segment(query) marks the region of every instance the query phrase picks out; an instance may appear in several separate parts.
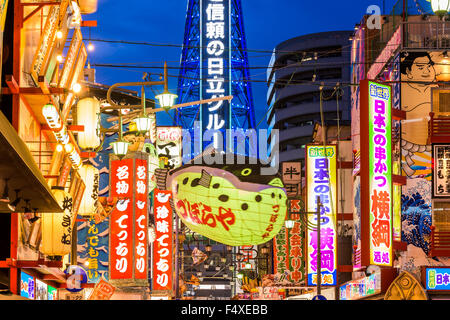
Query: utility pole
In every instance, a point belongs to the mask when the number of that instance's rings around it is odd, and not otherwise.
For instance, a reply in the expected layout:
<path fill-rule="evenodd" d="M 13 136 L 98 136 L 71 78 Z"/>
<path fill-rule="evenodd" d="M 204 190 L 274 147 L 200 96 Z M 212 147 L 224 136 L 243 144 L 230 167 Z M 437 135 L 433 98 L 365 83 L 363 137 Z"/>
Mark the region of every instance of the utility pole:
<path fill-rule="evenodd" d="M 317 196 L 317 278 L 316 276 L 317 282 L 317 295 L 321 295 L 321 231 L 321 224 L 320 209 L 321 207 L 320 196 Z"/>

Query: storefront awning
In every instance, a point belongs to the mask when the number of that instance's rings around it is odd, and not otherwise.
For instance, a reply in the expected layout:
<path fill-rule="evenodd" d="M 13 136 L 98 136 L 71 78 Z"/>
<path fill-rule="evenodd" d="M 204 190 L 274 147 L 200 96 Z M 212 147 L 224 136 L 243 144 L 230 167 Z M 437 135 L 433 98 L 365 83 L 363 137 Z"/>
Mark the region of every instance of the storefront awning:
<path fill-rule="evenodd" d="M 17 203 L 15 212 L 24 212 L 25 200 L 29 200 L 30 209 L 35 209 L 39 212 L 62 212 L 61 208 L 54 197 L 46 181 L 36 163 L 28 148 L 19 136 L 6 117 L 0 111 L 0 180 L 8 179 L 7 183 L 10 202 L 16 201 L 16 193 L 14 190 L 21 190 L 18 194 L 21 201 Z M 0 202 L 0 213 L 10 213 L 11 211 L 8 207 L 6 202 Z M 0 194 L 1 198 L 4 191 L 1 187 Z M 3 181 L 2 185 L 6 184 Z"/>

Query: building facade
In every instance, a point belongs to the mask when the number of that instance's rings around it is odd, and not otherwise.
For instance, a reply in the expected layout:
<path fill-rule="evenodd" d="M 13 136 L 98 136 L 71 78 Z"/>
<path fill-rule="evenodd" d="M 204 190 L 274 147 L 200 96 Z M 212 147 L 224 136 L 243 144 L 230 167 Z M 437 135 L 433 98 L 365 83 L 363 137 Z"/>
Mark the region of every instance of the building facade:
<path fill-rule="evenodd" d="M 348 83 L 350 79 L 350 41 L 351 31 L 340 31 L 336 32 L 328 32 L 306 35 L 287 40 L 276 47 L 268 68 L 267 81 L 268 85 L 267 102 L 269 110 L 267 115 L 268 131 L 268 144 L 272 150 L 275 146 L 275 142 L 272 138 L 272 129 L 279 129 L 279 142 L 280 162 L 291 161 L 305 161 L 305 145 L 312 142 L 316 122 L 321 124 L 320 99 L 320 89 L 323 84 L 323 112 L 325 124 L 336 125 L 338 118 L 343 126 L 350 123 L 350 91 L 348 87 L 344 88 L 339 98 L 339 111 L 337 111 L 336 98 L 326 101 L 326 97 L 330 97 L 338 83 Z"/>
<path fill-rule="evenodd" d="M 447 52 L 450 46 L 448 34 L 449 24 L 435 16 L 411 15 L 406 18 L 392 16 L 384 17 L 381 29 L 377 30 L 367 28 L 366 17 L 357 25 L 352 44 L 352 81 L 360 86 L 352 86 L 352 143 L 354 168 L 353 173 L 353 212 L 354 216 L 353 255 L 353 282 L 341 287 L 340 299 L 362 299 L 375 293 L 353 296 L 351 286 L 358 281 L 368 282 L 375 273 L 383 287 L 376 287 L 378 293 L 383 295 L 384 299 L 429 299 L 442 298 L 448 291 L 448 278 L 445 274 L 450 262 L 450 255 L 447 249 L 448 217 L 446 149 L 450 141 L 450 137 L 445 130 L 447 121 L 449 77 L 449 62 Z M 391 188 L 385 193 L 391 212 L 387 213 L 386 228 L 381 228 L 383 218 L 378 206 L 380 198 L 376 196 L 376 190 L 368 194 L 367 178 L 372 171 L 366 170 L 368 164 L 377 166 L 380 162 L 380 152 L 375 153 L 371 159 L 367 151 L 367 141 L 372 142 L 370 132 L 364 124 L 371 109 L 371 99 L 380 100 L 379 93 L 386 89 L 392 91 L 386 97 L 390 107 L 384 111 L 392 118 L 392 135 L 388 152 L 392 154 L 392 161 L 386 168 L 391 171 L 387 180 Z M 376 245 L 387 250 L 385 256 L 371 249 Z M 383 276 L 382 272 L 390 269 L 394 271 L 395 281 L 391 274 Z M 381 142 L 380 138 L 373 138 L 374 143 Z M 410 284 L 409 288 L 403 287 L 402 282 Z M 382 45 L 374 46 L 374 40 Z M 382 91 L 370 91 L 376 87 Z"/>

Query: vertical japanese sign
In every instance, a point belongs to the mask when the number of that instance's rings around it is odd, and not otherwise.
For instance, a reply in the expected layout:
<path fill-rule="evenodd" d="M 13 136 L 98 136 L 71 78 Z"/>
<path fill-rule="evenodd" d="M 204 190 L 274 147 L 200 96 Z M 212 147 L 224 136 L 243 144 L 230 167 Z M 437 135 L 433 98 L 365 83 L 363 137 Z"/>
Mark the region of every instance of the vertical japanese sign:
<path fill-rule="evenodd" d="M 230 72 L 230 18 L 230 7 L 229 0 L 201 0 L 201 55 L 200 59 L 203 63 L 201 77 L 201 99 L 208 99 L 227 96 L 231 93 Z M 219 136 L 221 131 L 222 137 L 226 137 L 225 130 L 229 129 L 230 121 L 230 103 L 227 101 L 218 101 L 211 103 L 202 105 L 201 111 L 202 133 L 206 130 L 217 130 L 211 138 L 215 148 L 222 148 L 222 140 Z M 202 147 L 206 148 L 211 142 L 205 141 Z"/>
<path fill-rule="evenodd" d="M 172 231 L 173 220 L 172 209 L 170 203 L 170 199 L 173 194 L 169 191 L 164 191 L 156 189 L 154 191 L 154 206 L 155 210 L 154 214 L 155 224 L 155 232 L 156 236 L 153 245 L 153 290 L 172 290 L 173 274 L 172 259 L 173 251 L 172 238 L 173 240 Z"/>
<path fill-rule="evenodd" d="M 296 197 L 300 195 L 301 189 L 301 162 L 282 162 L 282 179 L 286 189 L 288 197 Z"/>
<path fill-rule="evenodd" d="M 111 183 L 110 196 L 118 198 L 117 204 L 111 214 L 110 221 L 110 256 L 109 260 L 110 268 L 109 279 L 114 285 L 121 286 L 132 286 L 138 283 L 145 284 L 148 280 L 148 263 L 147 261 L 148 253 L 147 249 L 148 243 L 147 233 L 148 229 L 148 171 L 148 165 L 147 154 L 135 152 L 132 158 L 121 160 L 111 160 L 110 165 L 110 175 Z"/>
<path fill-rule="evenodd" d="M 433 145 L 433 198 L 450 198 L 450 145 Z"/>
<path fill-rule="evenodd" d="M 305 279 L 304 256 L 304 242 L 303 225 L 300 221 L 296 221 L 292 229 L 288 229 L 283 226 L 281 230 L 274 239 L 274 272 L 282 276 L 280 280 L 287 280 L 294 284 L 299 284 L 304 283 Z"/>
<path fill-rule="evenodd" d="M 333 145 L 322 146 L 316 145 L 308 145 L 306 149 L 306 172 L 307 194 L 307 218 L 309 227 L 307 229 L 307 277 L 308 285 L 317 285 L 317 275 L 318 267 L 317 263 L 318 245 L 320 245 L 321 284 L 325 286 L 333 286 L 337 285 L 337 232 L 336 225 L 337 203 L 337 147 Z M 314 213 L 318 211 L 317 196 L 321 201 L 320 214 L 321 221 L 320 226 L 320 240 L 318 239 L 317 224 L 317 215 Z"/>
<path fill-rule="evenodd" d="M 361 261 L 363 266 L 371 265 L 392 266 L 392 244 L 393 240 L 392 227 L 392 197 L 392 148 L 391 144 L 392 132 L 391 103 L 391 87 L 366 80 L 360 82 L 361 92 Z"/>
<path fill-rule="evenodd" d="M 87 232 L 86 242 L 87 246 L 87 259 L 88 265 L 87 269 L 88 283 L 95 283 L 100 279 L 99 268 L 99 230 L 96 224 L 93 216 L 90 216 L 88 222 L 89 226 Z"/>
<path fill-rule="evenodd" d="M 148 164 L 147 160 L 140 159 L 136 159 L 136 172 L 135 181 L 136 183 L 135 188 L 136 192 L 135 203 L 135 232 L 136 236 L 135 251 L 135 279 L 148 279 L 148 208 Z"/>
<path fill-rule="evenodd" d="M 172 169 L 180 167 L 182 164 L 182 127 L 157 127 L 156 146 L 156 150 L 160 163 L 160 168 Z"/>

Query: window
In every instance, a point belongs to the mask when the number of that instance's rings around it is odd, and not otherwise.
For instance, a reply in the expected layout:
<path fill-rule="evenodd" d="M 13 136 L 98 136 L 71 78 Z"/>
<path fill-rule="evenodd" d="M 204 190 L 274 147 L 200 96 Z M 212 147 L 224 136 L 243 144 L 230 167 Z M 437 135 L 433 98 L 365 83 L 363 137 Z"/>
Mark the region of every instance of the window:
<path fill-rule="evenodd" d="M 434 202 L 432 218 L 433 224 L 436 228 L 436 231 L 450 231 L 450 202 L 438 202 L 436 201 Z"/>

